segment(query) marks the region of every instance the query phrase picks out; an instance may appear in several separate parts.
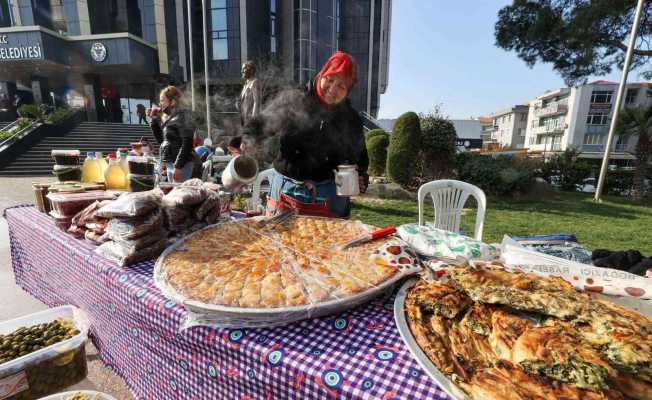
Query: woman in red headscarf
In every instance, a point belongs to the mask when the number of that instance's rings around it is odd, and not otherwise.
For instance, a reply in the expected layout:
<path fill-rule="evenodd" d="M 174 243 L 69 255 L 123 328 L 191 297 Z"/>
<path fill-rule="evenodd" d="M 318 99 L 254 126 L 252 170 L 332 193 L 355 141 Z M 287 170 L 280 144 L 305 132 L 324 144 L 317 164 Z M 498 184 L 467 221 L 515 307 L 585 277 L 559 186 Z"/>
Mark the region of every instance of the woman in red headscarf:
<path fill-rule="evenodd" d="M 347 97 L 356 81 L 356 66 L 351 56 L 343 52 L 336 52 L 329 59 L 318 74 L 301 90 L 291 90 L 283 92 L 272 101 L 263 111 L 244 128 L 245 142 L 260 141 L 265 137 L 273 135 L 280 135 L 280 148 L 273 163 L 276 173 L 271 183 L 271 191 L 268 203 L 268 212 L 278 206 L 282 193 L 292 193 L 296 188 L 309 182 L 315 185 L 318 197 L 327 200 L 330 211 L 334 216 L 347 217 L 350 213 L 350 198 L 337 195 L 334 180 L 334 172 L 339 165 L 356 165 L 359 178 L 360 191 L 365 193 L 368 183 L 368 158 L 364 138 L 362 122 L 358 113 L 350 104 Z"/>

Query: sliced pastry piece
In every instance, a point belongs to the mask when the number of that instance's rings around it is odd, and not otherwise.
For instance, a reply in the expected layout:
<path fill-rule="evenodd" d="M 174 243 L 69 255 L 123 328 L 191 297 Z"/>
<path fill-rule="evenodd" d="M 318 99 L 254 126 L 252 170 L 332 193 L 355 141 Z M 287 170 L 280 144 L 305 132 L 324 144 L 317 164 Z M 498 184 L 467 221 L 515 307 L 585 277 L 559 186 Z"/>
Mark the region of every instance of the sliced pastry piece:
<path fill-rule="evenodd" d="M 614 391 L 596 392 L 579 389 L 544 377 L 530 374 L 508 362 L 500 362 L 496 367 L 483 370 L 473 376 L 468 383 L 463 382 L 459 385 L 468 393 L 472 400 L 623 400 L 622 396 Z"/>
<path fill-rule="evenodd" d="M 482 335 L 472 330 L 468 325 L 464 325 L 460 323 L 454 323 L 449 332 L 453 361 L 456 365 L 458 371 L 464 371 L 461 376 L 464 380 L 468 380 L 472 374 L 479 370 L 493 366 L 498 360 L 491 348 L 487 336 Z"/>
<path fill-rule="evenodd" d="M 452 356 L 449 336 L 450 324 L 449 320 L 440 316 L 431 316 L 422 312 L 421 308 L 414 303 L 406 303 L 406 312 L 408 325 L 416 341 L 419 346 L 437 368 L 444 374 L 449 375 L 455 372 L 455 367 Z"/>
<path fill-rule="evenodd" d="M 652 383 L 643 381 L 630 374 L 622 373 L 618 373 L 616 377 L 611 382 L 613 387 L 620 391 L 629 398 L 636 400 L 648 400 L 652 399 Z"/>
<path fill-rule="evenodd" d="M 508 272 L 503 270 L 478 270 L 467 268 L 451 268 L 449 274 L 455 285 L 461 289 L 474 301 L 485 303 L 506 305 L 519 310 L 531 311 L 566 319 L 588 320 L 590 316 L 590 299 L 587 294 L 576 292 L 572 286 L 560 278 L 552 277 L 545 277 L 529 273 Z"/>
<path fill-rule="evenodd" d="M 567 324 L 559 324 L 550 326 L 534 327 L 527 329 L 516 341 L 512 350 L 512 361 L 529 372 L 541 374 L 579 388 L 597 391 L 608 389 L 608 380 L 616 374 L 613 369 L 590 344 L 583 340 L 579 333 L 569 328 Z"/>
<path fill-rule="evenodd" d="M 412 302 L 420 307 L 427 312 L 443 316 L 450 319 L 454 318 L 472 304 L 471 300 L 461 291 L 451 285 L 435 281 L 430 283 L 423 281 L 419 281 L 409 292 L 406 301 Z"/>
<path fill-rule="evenodd" d="M 495 308 L 495 307 L 489 305 L 485 305 L 481 303 L 474 303 L 468 310 L 462 319 L 460 323 L 461 326 L 465 326 L 478 334 L 485 336 L 489 336 L 492 330 L 492 314 Z"/>
<path fill-rule="evenodd" d="M 489 315 L 491 322 L 491 332 L 489 336 L 489 342 L 493 351 L 498 358 L 506 360 L 512 360 L 512 352 L 516 341 L 527 329 L 533 327 L 532 322 L 514 314 L 504 310 L 496 308 Z"/>

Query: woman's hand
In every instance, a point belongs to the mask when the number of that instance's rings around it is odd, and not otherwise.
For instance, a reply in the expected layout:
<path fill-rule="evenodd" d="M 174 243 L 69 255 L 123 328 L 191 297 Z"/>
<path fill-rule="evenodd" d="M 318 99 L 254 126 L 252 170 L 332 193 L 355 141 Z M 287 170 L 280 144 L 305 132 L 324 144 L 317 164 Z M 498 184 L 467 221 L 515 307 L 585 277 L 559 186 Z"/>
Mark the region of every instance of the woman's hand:
<path fill-rule="evenodd" d="M 359 175 L 359 190 L 361 194 L 362 194 L 366 193 L 369 183 L 369 179 L 368 175 Z"/>
<path fill-rule="evenodd" d="M 174 182 L 181 182 L 182 180 L 182 171 L 180 168 L 176 168 L 174 169 L 173 178 Z"/>

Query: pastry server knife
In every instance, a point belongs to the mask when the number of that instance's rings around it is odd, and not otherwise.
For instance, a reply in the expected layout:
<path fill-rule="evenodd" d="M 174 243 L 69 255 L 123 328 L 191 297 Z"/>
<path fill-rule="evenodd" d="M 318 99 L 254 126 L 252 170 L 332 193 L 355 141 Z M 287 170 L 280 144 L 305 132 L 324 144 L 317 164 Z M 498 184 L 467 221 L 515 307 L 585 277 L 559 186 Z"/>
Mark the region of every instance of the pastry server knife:
<path fill-rule="evenodd" d="M 336 246 L 338 249 L 343 250 L 351 247 L 356 246 L 381 238 L 388 236 L 396 232 L 396 226 L 390 226 L 385 228 L 377 230 L 353 240 Z"/>

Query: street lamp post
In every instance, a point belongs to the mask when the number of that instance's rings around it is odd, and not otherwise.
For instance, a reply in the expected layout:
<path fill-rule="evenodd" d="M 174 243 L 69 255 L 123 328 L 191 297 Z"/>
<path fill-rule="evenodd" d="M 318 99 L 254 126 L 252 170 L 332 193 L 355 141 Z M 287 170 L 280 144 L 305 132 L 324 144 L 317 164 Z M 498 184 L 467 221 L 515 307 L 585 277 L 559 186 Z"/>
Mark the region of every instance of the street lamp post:
<path fill-rule="evenodd" d="M 191 0 L 187 0 L 188 37 L 190 65 L 190 78 L 191 104 L 191 108 L 194 113 L 195 109 L 195 102 L 194 79 L 194 67 L 193 46 L 193 42 L 192 19 L 192 15 Z"/>
<path fill-rule="evenodd" d="M 206 106 L 206 113 L 207 135 L 208 138 L 211 138 L 211 129 L 210 106 L 209 79 L 208 47 L 207 26 L 206 0 L 202 0 L 203 27 L 204 63 L 205 88 Z"/>
<path fill-rule="evenodd" d="M 602 162 L 600 174 L 594 199 L 597 203 L 601 200 L 601 196 L 608 167 L 609 156 L 611 151 L 613 139 L 618 121 L 622 99 L 624 94 L 629 70 L 639 26 L 643 5 L 646 0 L 638 0 L 633 24 L 629 40 L 629 45 L 627 50 L 621 78 L 616 99 L 615 108 L 610 124 L 607 141 Z"/>

